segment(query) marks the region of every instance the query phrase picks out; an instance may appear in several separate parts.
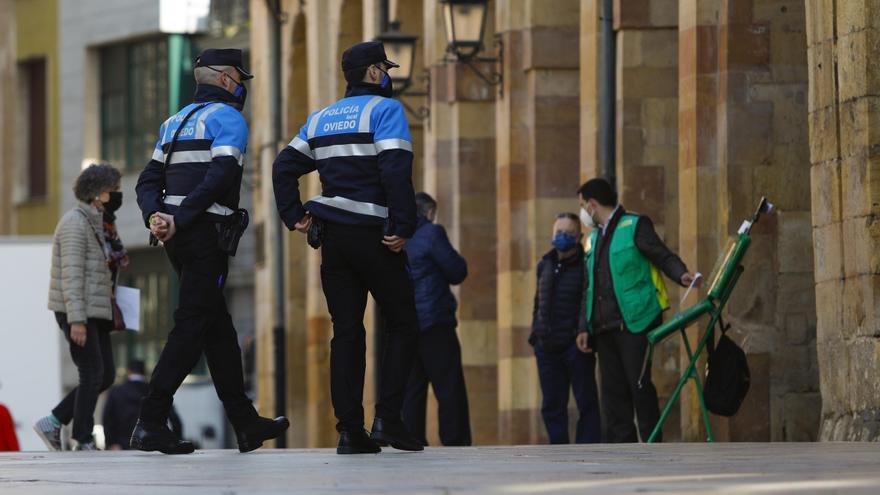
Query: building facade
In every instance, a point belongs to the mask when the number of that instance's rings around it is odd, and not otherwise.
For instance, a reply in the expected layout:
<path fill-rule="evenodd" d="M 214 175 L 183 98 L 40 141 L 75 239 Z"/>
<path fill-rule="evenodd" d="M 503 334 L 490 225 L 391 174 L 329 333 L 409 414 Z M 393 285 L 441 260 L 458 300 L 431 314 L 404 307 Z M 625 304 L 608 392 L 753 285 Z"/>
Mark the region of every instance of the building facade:
<path fill-rule="evenodd" d="M 0 23 L 4 24 L 0 53 L 0 73 L 3 81 L 0 129 L 2 150 L 2 217 L 0 235 L 51 235 L 60 216 L 76 204 L 71 187 L 80 169 L 93 163 L 108 162 L 123 171 L 124 206 L 117 212 L 117 227 L 130 256 L 130 267 L 120 274 L 120 284 L 141 289 L 141 331 L 113 334 L 114 353 L 120 377 L 129 359 L 143 359 L 149 370 L 157 360 L 173 322 L 172 316 L 176 303 L 177 281 L 162 249 L 148 246 L 148 234 L 136 203 L 134 190 L 138 175 L 152 155 L 160 124 L 171 114 L 190 103 L 195 86 L 191 68 L 196 54 L 206 47 L 241 48 L 248 58 L 250 50 L 250 4 L 245 0 L 218 0 L 202 2 L 143 0 L 109 1 L 9 0 L 0 3 Z M 247 348 L 254 338 L 254 282 L 255 236 L 251 230 L 242 240 L 238 254 L 232 261 L 226 297 L 243 346 Z M 219 429 L 223 427 L 218 400 L 196 390 L 186 401 L 196 412 L 209 406 L 217 410 Z M 253 185 L 250 173 L 244 176 L 241 198 L 242 207 L 250 209 Z M 210 382 L 206 365 L 199 363 L 190 382 Z M 76 373 L 69 361 L 63 374 L 65 388 L 76 386 Z M 199 440 L 201 434 L 192 430 L 192 438 Z M 222 443 L 222 430 L 213 435 Z"/>
<path fill-rule="evenodd" d="M 726 315 L 735 338 L 748 353 L 753 385 L 738 416 L 713 419 L 717 437 L 728 440 L 878 439 L 880 400 L 877 376 L 880 362 L 875 215 L 878 210 L 873 152 L 877 145 L 875 95 L 880 81 L 868 59 L 877 52 L 877 6 L 868 1 L 700 0 L 490 0 L 482 56 L 499 60 L 474 62 L 484 75 L 499 72 L 502 86 L 491 86 L 466 65 L 449 60 L 441 3 L 435 0 L 281 1 L 281 102 L 254 101 L 255 139 L 259 146 L 282 147 L 309 114 L 342 95 L 339 53 L 352 43 L 376 37 L 391 20 L 401 22 L 401 30 L 418 36 L 414 87 L 428 94 L 402 97 L 413 108 L 428 107 L 430 116 L 411 115 L 416 153 L 415 187 L 433 194 L 440 202 L 439 218 L 473 270 L 458 289 L 461 340 L 476 444 L 544 442 L 535 360 L 527 341 L 537 259 L 548 249 L 554 214 L 578 209 L 574 191 L 583 179 L 612 176 L 627 208 L 652 216 L 666 242 L 680 253 L 691 269 L 708 274 L 726 243 L 765 195 L 779 208 L 753 231 L 754 242 Z M 301 234 L 284 233 L 285 371 L 273 369 L 273 329 L 271 237 L 265 232 L 256 272 L 259 397 L 262 408 L 274 408 L 276 375 L 285 375 L 286 410 L 302 428 L 291 432 L 292 445 L 327 446 L 335 440 L 329 395 L 328 354 L 332 330 L 319 283 L 319 254 L 307 248 Z M 664 406 L 686 361 L 684 348 L 670 338 L 655 353 L 655 377 Z M 703 435 L 695 396 L 687 389 L 665 426 L 666 439 L 699 440 Z M 259 155 L 254 167 L 262 179 L 255 191 L 256 223 L 263 224 L 274 213 L 266 178 L 274 152 Z M 262 1 L 251 2 L 254 53 L 267 53 L 269 25 L 276 20 Z M 281 103 L 284 140 L 272 144 L 270 129 L 261 125 L 271 105 Z M 254 57 L 256 95 L 265 95 L 273 69 L 272 59 Z M 374 312 L 367 312 L 368 342 L 375 342 L 380 326 Z M 436 418 L 429 415 L 429 440 L 436 445 Z M 316 176 L 308 178 L 309 193 L 320 191 Z M 694 341 L 701 330 L 694 326 L 687 333 Z M 672 290 L 676 311 L 682 293 Z M 376 367 L 371 346 L 368 373 Z M 367 413 L 373 389 L 368 379 Z"/>
<path fill-rule="evenodd" d="M 85 162 L 108 160 L 125 170 L 126 204 L 120 214 L 120 229 L 133 254 L 130 282 L 144 289 L 145 333 L 119 344 L 119 354 L 154 359 L 170 321 L 175 282 L 158 250 L 150 250 L 132 198 L 135 178 L 163 116 L 187 102 L 192 55 L 205 46 L 244 48 L 254 73 L 247 113 L 252 129 L 242 198 L 251 198 L 252 226 L 234 265 L 229 303 L 243 341 L 255 336 L 257 399 L 264 415 L 282 407 L 293 420 L 287 446 L 331 446 L 337 441 L 329 392 L 329 344 L 332 327 L 320 283 L 320 257 L 298 233 L 278 233 L 271 186 L 271 162 L 311 113 L 337 100 L 346 88 L 338 62 L 344 48 L 376 37 L 394 21 L 417 38 L 413 84 L 401 97 L 409 107 L 415 154 L 414 185 L 439 199 L 439 220 L 470 265 L 470 277 L 454 291 L 459 300 L 459 328 L 475 444 L 545 442 L 540 413 L 540 393 L 532 350 L 528 344 L 537 259 L 548 250 L 555 213 L 578 210 L 575 188 L 586 179 L 601 176 L 614 180 L 626 208 L 651 216 L 665 240 L 693 270 L 708 274 L 731 236 L 764 195 L 779 209 L 756 226 L 741 280 L 724 315 L 749 358 L 753 385 L 739 415 L 713 419 L 716 436 L 723 440 L 877 440 L 880 436 L 880 231 L 880 183 L 878 176 L 880 68 L 871 62 L 880 48 L 880 7 L 868 0 L 489 0 L 481 56 L 466 65 L 449 56 L 440 0 L 213 0 L 207 25 L 188 35 L 163 28 L 163 1 L 0 0 L 0 140 L 2 164 L 0 234 L 47 234 L 71 203 L 70 182 Z M 684 348 L 672 338 L 656 349 L 653 367 L 663 407 L 686 361 Z M 664 427 L 666 440 L 702 440 L 697 400 L 688 387 Z M 382 317 L 370 303 L 367 310 L 368 376 L 373 377 L 381 344 Z M 698 295 L 672 289 L 673 312 L 694 303 Z M 429 442 L 438 444 L 435 402 L 429 405 Z M 365 403 L 369 423 L 376 382 L 368 378 Z M 313 173 L 303 184 L 308 194 L 319 194 L 321 184 Z M 278 285 L 283 287 L 284 318 L 276 317 Z M 280 114 L 281 137 L 275 135 L 272 117 Z M 696 325 L 687 332 L 693 343 L 701 330 Z M 283 244 L 281 266 L 273 252 Z M 277 46 L 271 33 L 280 22 Z"/>

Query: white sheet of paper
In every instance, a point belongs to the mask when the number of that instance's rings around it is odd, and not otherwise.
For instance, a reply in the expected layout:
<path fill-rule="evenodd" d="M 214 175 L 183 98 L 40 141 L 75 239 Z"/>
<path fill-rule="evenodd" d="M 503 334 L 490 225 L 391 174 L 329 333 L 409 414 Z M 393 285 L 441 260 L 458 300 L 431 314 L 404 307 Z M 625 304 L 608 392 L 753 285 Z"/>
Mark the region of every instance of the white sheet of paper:
<path fill-rule="evenodd" d="M 702 274 L 700 272 L 696 272 L 698 273 L 695 273 L 694 279 L 687 289 L 685 293 L 681 299 L 679 306 L 681 306 L 687 298 L 689 294 L 699 279 L 702 278 Z"/>
<path fill-rule="evenodd" d="M 140 289 L 123 286 L 118 286 L 116 292 L 116 301 L 123 315 L 127 330 L 136 331 L 140 331 L 140 324 L 139 320 L 140 312 Z"/>

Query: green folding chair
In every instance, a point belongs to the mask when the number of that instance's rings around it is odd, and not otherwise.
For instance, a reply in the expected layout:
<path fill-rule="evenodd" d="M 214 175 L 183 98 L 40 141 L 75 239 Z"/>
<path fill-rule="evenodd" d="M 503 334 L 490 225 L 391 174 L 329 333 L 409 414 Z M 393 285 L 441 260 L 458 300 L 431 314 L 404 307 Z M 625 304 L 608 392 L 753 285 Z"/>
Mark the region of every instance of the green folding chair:
<path fill-rule="evenodd" d="M 647 336 L 649 347 L 646 357 L 646 366 L 650 366 L 654 346 L 678 331 L 682 338 L 689 362 L 652 433 L 648 439 L 648 443 L 654 442 L 687 380 L 693 380 L 699 402 L 708 442 L 714 442 L 710 423 L 709 413 L 705 404 L 702 383 L 696 368 L 698 358 L 710 339 L 714 339 L 714 328 L 721 319 L 723 311 L 737 282 L 744 270 L 741 262 L 751 242 L 750 231 L 762 214 L 770 214 L 773 210 L 773 205 L 763 198 L 751 219 L 744 222 L 735 237 L 731 238 L 710 277 L 712 281 L 706 296 L 693 306 L 675 314 L 673 318 L 649 332 Z M 707 313 L 710 318 L 703 336 L 699 339 L 696 349 L 692 352 L 685 330 L 689 325 Z"/>

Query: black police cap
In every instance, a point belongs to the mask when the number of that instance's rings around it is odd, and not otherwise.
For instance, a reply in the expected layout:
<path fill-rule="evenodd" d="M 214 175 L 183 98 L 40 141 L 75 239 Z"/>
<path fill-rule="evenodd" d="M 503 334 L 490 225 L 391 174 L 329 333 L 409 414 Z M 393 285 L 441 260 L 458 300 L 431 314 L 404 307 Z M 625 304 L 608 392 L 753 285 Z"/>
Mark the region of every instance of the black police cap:
<path fill-rule="evenodd" d="M 388 59 L 382 42 L 376 41 L 368 41 L 351 46 L 343 52 L 341 64 L 342 64 L 342 70 L 346 71 L 354 69 L 365 68 L 371 65 L 383 62 L 393 69 L 400 66 Z"/>
<path fill-rule="evenodd" d="M 241 80 L 248 80 L 253 78 L 253 75 L 247 71 L 242 66 L 242 51 L 238 49 L 218 49 L 210 48 L 205 50 L 196 58 L 195 67 L 216 66 L 231 66 L 237 69 L 241 76 Z"/>

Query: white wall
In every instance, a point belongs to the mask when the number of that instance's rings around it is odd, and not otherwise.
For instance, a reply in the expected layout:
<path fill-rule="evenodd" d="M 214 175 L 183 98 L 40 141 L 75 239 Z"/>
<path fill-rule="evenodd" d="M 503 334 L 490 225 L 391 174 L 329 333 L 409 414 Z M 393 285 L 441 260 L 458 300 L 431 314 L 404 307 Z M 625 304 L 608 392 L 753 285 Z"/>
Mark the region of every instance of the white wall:
<path fill-rule="evenodd" d="M 54 316 L 47 308 L 51 255 L 51 238 L 0 238 L 0 271 L 5 281 L 0 287 L 0 314 L 5 315 L 0 327 L 0 402 L 9 408 L 16 426 L 16 431 L 22 450 L 46 450 L 44 445 L 31 429 L 38 418 L 49 414 L 61 397 L 62 340 Z"/>
<path fill-rule="evenodd" d="M 73 207 L 75 200 L 69 192 L 74 179 L 81 169 L 83 160 L 89 158 L 98 158 L 100 126 L 98 102 L 99 86 L 99 65 L 93 49 L 101 45 L 159 33 L 159 0 L 130 0 L 118 1 L 96 0 L 59 1 L 59 47 L 61 102 L 60 148 L 61 166 L 61 214 Z M 134 186 L 136 182 L 136 174 L 123 178 L 124 204 L 118 215 L 118 228 L 123 239 L 129 247 L 143 246 L 147 244 L 147 236 L 135 202 Z"/>

